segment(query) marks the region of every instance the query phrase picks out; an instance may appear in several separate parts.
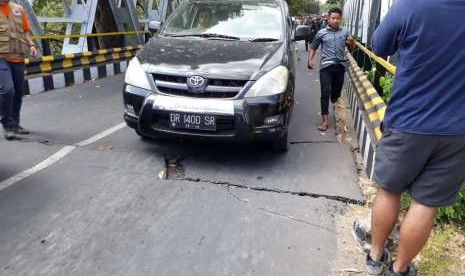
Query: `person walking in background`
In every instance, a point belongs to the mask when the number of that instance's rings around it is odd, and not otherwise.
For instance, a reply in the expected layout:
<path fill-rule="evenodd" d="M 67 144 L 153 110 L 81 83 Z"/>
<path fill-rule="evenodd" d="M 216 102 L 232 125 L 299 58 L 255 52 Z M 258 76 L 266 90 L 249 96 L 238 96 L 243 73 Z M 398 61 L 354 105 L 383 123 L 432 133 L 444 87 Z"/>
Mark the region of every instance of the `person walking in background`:
<path fill-rule="evenodd" d="M 27 53 L 30 52 L 32 56 L 37 56 L 37 50 L 31 39 L 30 32 L 30 27 L 26 16 L 21 6 L 13 3 L 8 0 L 0 0 L 0 120 L 3 126 L 5 139 L 10 140 L 17 139 L 17 134 L 28 134 L 29 132 L 20 126 L 20 114 L 22 103 L 25 67 L 24 62 Z"/>
<path fill-rule="evenodd" d="M 352 41 L 347 30 L 340 27 L 342 20 L 342 10 L 338 8 L 332 8 L 328 13 L 329 18 L 328 22 L 328 26 L 318 31 L 310 47 L 311 48 L 308 57 L 308 65 L 309 69 L 315 68 L 314 58 L 315 58 L 317 49 L 321 46 L 320 78 L 321 90 L 321 109 L 322 121 L 318 129 L 325 132 L 329 126 L 329 102 L 331 98 L 333 104 L 337 102 L 341 95 L 344 80 L 346 56 L 345 55 L 345 44 Z"/>
<path fill-rule="evenodd" d="M 316 35 L 319 30 L 319 24 L 317 20 L 318 19 L 313 18 L 309 20 L 309 25 L 311 32 L 308 44 L 308 47 L 306 43 L 306 51 L 308 51 L 308 48 L 313 41 Z"/>
<path fill-rule="evenodd" d="M 367 268 L 369 275 L 416 275 L 416 270 L 411 262 L 424 246 L 428 239 L 433 226 L 435 208 L 453 204 L 465 179 L 465 66 L 465 25 L 463 19 L 465 12 L 465 1 L 438 0 L 434 1 L 414 0 L 396 0 L 373 37 L 372 48 L 375 54 L 384 57 L 398 53 L 397 70 L 391 98 L 388 104 L 383 126 L 383 137 L 378 145 L 375 164 L 374 179 L 380 187 L 378 191 L 373 205 L 371 225 L 372 247 L 366 259 Z M 390 254 L 384 246 L 398 219 L 401 196 L 407 190 L 413 200 L 401 226 L 400 239 L 395 261 L 391 263 Z"/>
<path fill-rule="evenodd" d="M 305 38 L 305 48 L 308 53 L 309 47 L 314 37 L 312 31 L 309 36 Z M 305 25 L 312 29 L 313 22 L 312 21 L 310 17 L 306 17 L 304 24 Z"/>

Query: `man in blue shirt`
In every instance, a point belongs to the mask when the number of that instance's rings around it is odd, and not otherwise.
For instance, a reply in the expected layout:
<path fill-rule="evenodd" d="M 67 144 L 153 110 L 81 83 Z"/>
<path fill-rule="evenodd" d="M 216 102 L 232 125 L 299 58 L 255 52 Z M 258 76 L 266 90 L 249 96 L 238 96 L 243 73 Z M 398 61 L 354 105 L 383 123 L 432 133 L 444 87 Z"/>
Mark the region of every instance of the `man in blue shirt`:
<path fill-rule="evenodd" d="M 373 206 L 372 217 L 372 248 L 367 257 L 367 267 L 370 275 L 383 275 L 386 267 L 389 275 L 415 275 L 415 269 L 411 262 L 420 251 L 429 237 L 432 227 L 436 207 L 445 206 L 453 204 L 465 179 L 465 25 L 464 21 L 465 9 L 465 0 L 396 0 L 374 35 L 372 43 L 373 50 L 377 55 L 385 57 L 398 52 L 397 70 L 391 99 L 388 105 L 383 125 L 383 136 L 377 149 L 374 179 L 380 187 Z M 398 218 L 401 194 L 407 190 L 413 200 L 401 227 L 400 240 L 396 259 L 392 264 L 389 259 L 389 252 L 383 247 Z"/>

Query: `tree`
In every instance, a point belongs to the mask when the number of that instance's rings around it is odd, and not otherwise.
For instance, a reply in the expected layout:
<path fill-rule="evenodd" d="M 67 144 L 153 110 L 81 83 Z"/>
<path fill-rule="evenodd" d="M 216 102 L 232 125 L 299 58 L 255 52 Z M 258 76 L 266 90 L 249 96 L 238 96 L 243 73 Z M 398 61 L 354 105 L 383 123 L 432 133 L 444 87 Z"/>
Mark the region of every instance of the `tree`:
<path fill-rule="evenodd" d="M 319 5 L 315 0 L 287 0 L 291 14 L 295 16 L 300 16 L 308 14 L 315 14 L 319 13 L 320 10 Z"/>
<path fill-rule="evenodd" d="M 320 11 L 320 7 L 318 3 L 311 1 L 313 2 L 306 3 L 303 8 L 305 14 L 318 14 Z"/>
<path fill-rule="evenodd" d="M 327 0 L 326 3 L 329 4 L 333 4 L 341 6 L 342 5 L 342 1 L 344 0 Z"/>
<path fill-rule="evenodd" d="M 323 12 L 327 12 L 330 9 L 334 7 L 339 7 L 341 8 L 343 4 L 343 0 L 327 0 L 325 4 L 323 4 L 320 6 L 320 10 Z"/>

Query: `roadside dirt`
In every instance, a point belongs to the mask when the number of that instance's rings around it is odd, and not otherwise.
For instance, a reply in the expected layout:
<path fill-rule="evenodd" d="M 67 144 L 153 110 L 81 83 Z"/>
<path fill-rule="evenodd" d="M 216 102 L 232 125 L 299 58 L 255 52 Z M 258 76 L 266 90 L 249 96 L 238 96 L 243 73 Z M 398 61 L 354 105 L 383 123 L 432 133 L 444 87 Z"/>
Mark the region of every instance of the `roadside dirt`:
<path fill-rule="evenodd" d="M 337 229 L 337 252 L 332 264 L 333 268 L 330 275 L 364 275 L 365 264 L 364 266 L 365 255 L 355 242 L 352 236 L 352 225 L 356 219 L 367 217 L 370 209 L 366 206 L 347 205 L 347 211 L 344 216 L 337 217 L 336 225 Z M 374 184 L 368 180 L 364 171 L 362 158 L 359 151 L 358 143 L 353 126 L 353 122 L 349 111 L 347 98 L 345 92 L 334 107 L 334 111 L 336 119 L 336 134 L 338 142 L 349 146 L 353 154 L 355 166 L 358 174 L 358 182 L 363 194 L 369 205 L 371 205 L 371 201 L 376 191 Z"/>

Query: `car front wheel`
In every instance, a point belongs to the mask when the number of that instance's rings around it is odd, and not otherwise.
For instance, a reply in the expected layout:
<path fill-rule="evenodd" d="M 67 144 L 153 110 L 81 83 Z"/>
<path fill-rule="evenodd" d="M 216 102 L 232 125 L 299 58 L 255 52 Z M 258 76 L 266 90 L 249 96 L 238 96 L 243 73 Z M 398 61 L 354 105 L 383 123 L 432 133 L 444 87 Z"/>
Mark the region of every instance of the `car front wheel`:
<path fill-rule="evenodd" d="M 290 144 L 288 136 L 288 135 L 287 131 L 286 134 L 281 137 L 281 138 L 271 141 L 271 145 L 273 149 L 280 152 L 284 152 L 288 151 Z"/>

